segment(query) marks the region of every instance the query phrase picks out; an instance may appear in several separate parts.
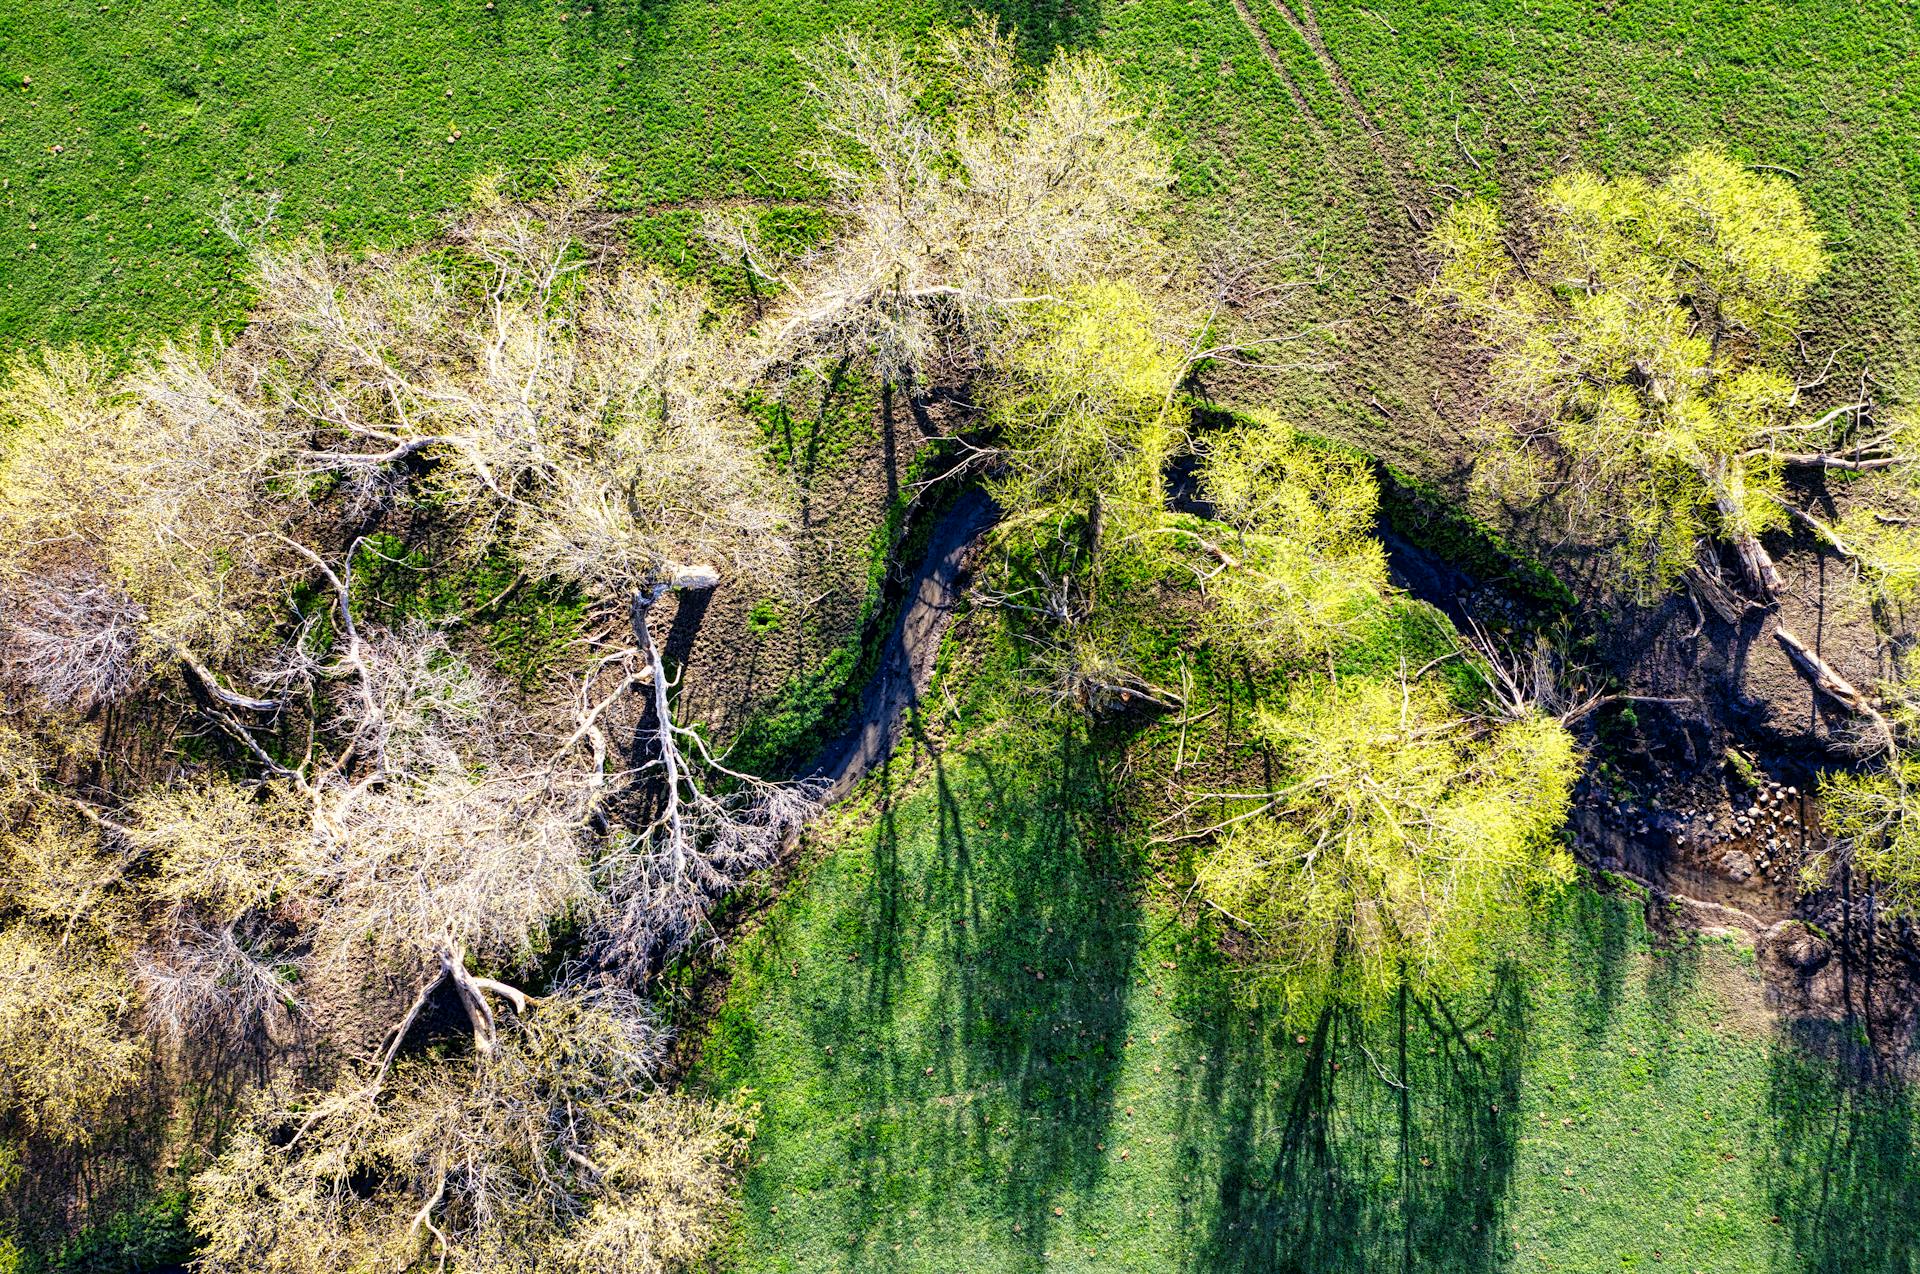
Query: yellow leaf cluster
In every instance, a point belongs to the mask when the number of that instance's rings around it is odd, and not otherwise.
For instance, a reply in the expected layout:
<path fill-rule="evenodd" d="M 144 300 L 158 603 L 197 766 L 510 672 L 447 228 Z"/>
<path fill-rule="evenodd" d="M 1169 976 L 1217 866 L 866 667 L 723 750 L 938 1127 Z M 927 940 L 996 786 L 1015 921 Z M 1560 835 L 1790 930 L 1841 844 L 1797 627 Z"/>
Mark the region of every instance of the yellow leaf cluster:
<path fill-rule="evenodd" d="M 1420 991 L 1468 982 L 1492 945 L 1572 875 L 1573 863 L 1560 837 L 1577 765 L 1571 738 L 1556 720 L 1537 715 L 1489 726 L 1464 721 L 1434 686 L 1353 679 L 1297 693 L 1263 723 L 1285 762 L 1285 778 L 1273 815 L 1242 820 L 1227 831 L 1197 869 L 1201 895 L 1251 935 L 1259 978 L 1294 1013 L 1308 1013 L 1334 999 L 1374 1008 L 1404 983 Z"/>

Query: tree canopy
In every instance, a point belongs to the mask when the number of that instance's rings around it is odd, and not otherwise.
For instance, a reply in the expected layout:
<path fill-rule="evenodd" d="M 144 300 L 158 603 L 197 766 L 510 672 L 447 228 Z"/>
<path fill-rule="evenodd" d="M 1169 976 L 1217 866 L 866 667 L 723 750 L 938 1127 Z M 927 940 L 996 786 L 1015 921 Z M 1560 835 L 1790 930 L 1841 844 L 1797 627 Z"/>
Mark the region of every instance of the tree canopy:
<path fill-rule="evenodd" d="M 1778 590 L 1778 575 L 1759 537 L 1786 522 L 1780 506 L 1782 468 L 1841 441 L 1862 405 L 1853 403 L 1813 418 L 1799 410 L 1801 393 L 1775 362 L 1796 334 L 1807 292 L 1825 267 L 1819 235 L 1795 188 L 1781 177 L 1754 173 L 1713 150 L 1684 155 L 1661 182 L 1570 172 L 1543 187 L 1522 248 L 1491 202 L 1457 203 L 1441 220 L 1431 239 L 1441 262 L 1427 297 L 1458 310 L 1494 352 L 1491 377 L 1501 408 L 1527 425 L 1546 425 L 1592 486 L 1591 506 L 1619 522 L 1633 579 L 1662 590 L 1694 564 L 1700 540 L 1719 539 L 1736 547 L 1747 587 L 1764 599 Z"/>

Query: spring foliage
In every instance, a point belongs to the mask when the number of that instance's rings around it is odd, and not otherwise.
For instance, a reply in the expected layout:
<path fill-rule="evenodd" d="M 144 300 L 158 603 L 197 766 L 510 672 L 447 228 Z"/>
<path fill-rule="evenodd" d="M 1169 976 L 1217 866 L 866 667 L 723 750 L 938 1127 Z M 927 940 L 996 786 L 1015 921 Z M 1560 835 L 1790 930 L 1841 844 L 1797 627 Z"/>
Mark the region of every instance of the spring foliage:
<path fill-rule="evenodd" d="M 1171 410 L 1183 369 L 1164 314 L 1130 282 L 1109 280 L 1071 288 L 1062 300 L 1035 307 L 1024 335 L 991 370 L 990 409 L 1001 443 L 1006 476 L 996 484 L 996 497 L 1013 510 L 1086 509 L 1097 503 L 1110 514 L 1156 509 L 1161 502 L 1163 469 L 1172 445 Z"/>
<path fill-rule="evenodd" d="M 261 1099 L 261 1126 L 305 1125 L 293 1141 L 240 1140 L 202 1182 L 199 1216 L 221 1269 L 387 1268 L 443 1258 L 469 1269 L 568 1268 L 666 1270 L 694 1264 L 719 1232 L 746 1125 L 741 1114 L 652 1090 L 661 1035 L 611 966 L 558 979 L 544 964 L 559 926 L 590 936 L 617 898 L 626 917 L 663 903 L 658 856 L 705 866 L 701 892 L 672 897 L 670 932 L 690 941 L 711 902 L 809 812 L 805 792 L 765 816 L 767 784 L 706 791 L 704 745 L 671 715 L 666 675 L 644 617 L 667 588 L 782 575 L 788 495 L 743 424 L 738 333 L 710 313 L 702 292 L 614 262 L 594 237 L 592 181 L 576 169 L 544 200 L 514 203 L 486 182 L 442 250 L 346 260 L 305 242 L 260 253 L 256 320 L 239 339 L 160 346 L 118 371 L 91 354 L 51 351 L 17 361 L 0 395 L 0 689 L 9 721 L 0 742 L 0 1120 L 42 1142 L 84 1142 L 136 1089 L 149 1061 L 246 1045 L 319 1057 L 312 1089 L 280 1083 Z M 396 513 L 437 531 L 432 545 L 455 564 L 496 552 L 632 618 L 635 645 L 603 651 L 588 676 L 531 705 L 445 631 L 382 621 L 358 595 L 364 528 Z M 618 769 L 607 731 L 643 686 L 685 798 L 704 815 L 669 845 L 615 825 L 608 798 L 645 799 L 646 782 Z M 101 781 L 99 710 L 119 703 L 159 728 L 214 736 L 213 763 Z M 467 1038 L 425 1047 L 437 1005 L 463 1014 Z M 423 1163 L 395 1146 L 434 1136 Z M 544 998 L 502 979 L 548 981 Z"/>
<path fill-rule="evenodd" d="M 1550 427 L 1625 538 L 1631 575 L 1647 589 L 1662 589 L 1693 563 L 1698 541 L 1709 536 L 1744 545 L 1780 524 L 1781 442 L 1794 426 L 1799 394 L 1774 361 L 1793 337 L 1808 289 L 1825 266 L 1819 236 L 1798 193 L 1782 178 L 1752 173 L 1718 153 L 1702 150 L 1684 155 L 1660 183 L 1574 172 L 1552 181 L 1539 194 L 1539 218 L 1529 227 L 1532 250 L 1520 256 L 1495 206 L 1479 199 L 1454 206 L 1432 236 L 1441 264 L 1428 299 L 1457 309 L 1493 351 L 1492 381 L 1505 410 Z M 1801 432 L 1807 446 L 1822 445 L 1836 436 L 1831 420 Z M 1524 470 L 1535 458 L 1508 452 Z"/>
<path fill-rule="evenodd" d="M 1256 709 L 1252 740 L 1274 759 L 1277 773 L 1259 794 L 1241 794 L 1197 862 L 1198 893 L 1244 933 L 1257 992 L 1302 1017 L 1334 1002 L 1372 1010 L 1401 985 L 1428 994 L 1471 983 L 1499 937 L 1524 924 L 1573 871 L 1560 835 L 1579 762 L 1566 727 L 1535 704 L 1496 704 L 1437 675 L 1435 661 L 1399 646 L 1396 612 L 1425 609 L 1389 587 L 1384 551 L 1374 532 L 1379 491 L 1364 459 L 1301 436 L 1279 419 L 1261 414 L 1208 439 L 1199 472 L 1201 492 L 1228 528 L 1229 557 L 1207 580 L 1209 638 L 1254 669 Z M 1388 657 L 1389 671 L 1329 677 L 1326 664 L 1365 651 Z"/>
<path fill-rule="evenodd" d="M 1385 552 L 1374 532 L 1378 500 L 1377 485 L 1363 458 L 1309 441 L 1275 416 L 1255 413 L 1248 424 L 1208 437 L 1200 477 L 1201 492 L 1220 520 L 1234 528 L 1237 565 L 1213 580 L 1211 621 L 1217 637 L 1227 646 L 1268 667 L 1321 656 L 1358 636 L 1366 620 L 1379 611 L 1388 586 Z"/>
<path fill-rule="evenodd" d="M 263 439 L 242 420 L 180 400 L 171 390 L 179 378 L 200 375 L 194 356 L 165 346 L 128 372 L 116 374 L 103 356 L 72 350 L 21 355 L 0 375 L 0 547 L 0 658 L 52 708 L 83 710 L 125 694 L 159 662 L 185 647 L 213 659 L 229 650 L 247 631 L 246 606 L 260 595 L 250 576 L 256 547 L 247 513 L 253 486 L 261 477 Z"/>
<path fill-rule="evenodd" d="M 131 980 L 97 949 L 65 943 L 59 933 L 16 924 L 0 927 L 0 1109 L 12 1111 L 27 1132 L 58 1141 L 83 1144 L 92 1140 L 109 1103 L 127 1092 L 142 1077 L 146 1051 L 141 1041 L 126 1030 L 134 1003 Z"/>
<path fill-rule="evenodd" d="M 916 56 L 896 42 L 845 32 L 802 56 L 822 125 L 811 163 L 832 191 L 830 209 L 844 228 L 793 276 L 773 264 L 736 222 L 715 218 L 710 233 L 740 250 L 786 293 L 757 334 L 766 368 L 820 367 L 849 357 L 871 366 L 878 376 L 912 387 L 942 373 L 965 375 L 1023 336 L 1026 308 L 1048 296 L 1150 267 L 1163 253 L 1153 224 L 1165 208 L 1172 172 L 1145 108 L 1125 91 L 1113 69 L 1094 53 L 1058 53 L 1036 77 L 1017 55 L 1012 36 L 985 19 L 968 29 L 942 31 Z"/>
<path fill-rule="evenodd" d="M 1471 983 L 1500 938 L 1572 877 L 1573 861 L 1560 839 L 1576 765 L 1570 738 L 1560 723 L 1540 714 L 1494 725 L 1465 718 L 1434 685 L 1353 679 L 1296 693 L 1262 717 L 1258 730 L 1282 760 L 1284 777 L 1269 815 L 1236 823 L 1201 861 L 1197 877 L 1202 896 L 1246 931 L 1265 987 L 1296 1012 L 1337 1000 L 1374 1008 L 1403 983 L 1427 991 Z"/>
<path fill-rule="evenodd" d="M 1803 882 L 1810 888 L 1829 885 L 1839 864 L 1845 860 L 1872 882 L 1882 903 L 1896 914 L 1920 915 L 1920 752 L 1912 743 L 1920 723 L 1920 663 L 1909 653 L 1879 690 L 1895 733 L 1885 753 L 1871 766 L 1856 770 L 1830 770 L 1821 775 L 1819 791 L 1826 844 L 1802 865 Z"/>

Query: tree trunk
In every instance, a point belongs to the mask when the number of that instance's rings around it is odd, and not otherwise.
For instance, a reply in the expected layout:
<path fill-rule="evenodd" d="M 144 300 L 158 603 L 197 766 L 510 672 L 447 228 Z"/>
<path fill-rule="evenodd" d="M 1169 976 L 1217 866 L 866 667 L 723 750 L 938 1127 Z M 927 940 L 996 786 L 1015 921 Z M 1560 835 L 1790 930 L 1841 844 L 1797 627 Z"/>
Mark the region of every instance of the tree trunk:
<path fill-rule="evenodd" d="M 1781 580 L 1773 560 L 1753 532 L 1732 530 L 1745 522 L 1729 495 L 1725 468 L 1739 461 L 1722 459 L 1701 475 L 1713 492 L 1717 511 L 1738 557 L 1748 587 L 1761 602 L 1770 603 L 1776 598 L 1781 586 Z"/>

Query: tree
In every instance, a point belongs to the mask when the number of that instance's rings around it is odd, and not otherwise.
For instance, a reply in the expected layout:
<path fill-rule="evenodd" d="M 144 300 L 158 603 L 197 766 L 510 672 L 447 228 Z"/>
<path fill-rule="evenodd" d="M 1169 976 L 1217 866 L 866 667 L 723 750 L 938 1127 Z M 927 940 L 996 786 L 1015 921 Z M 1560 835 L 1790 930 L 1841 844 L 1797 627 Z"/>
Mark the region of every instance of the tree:
<path fill-rule="evenodd" d="M 96 950 L 86 950 L 36 926 L 16 923 L 0 925 L 0 1106 L 34 1135 L 84 1145 L 99 1131 L 101 1115 L 111 1101 L 126 1094 L 142 1076 L 147 1055 L 143 1044 L 128 1028 L 134 1005 L 133 990 L 123 971 Z"/>
<path fill-rule="evenodd" d="M 996 428 L 1003 476 L 995 485 L 995 496 L 1018 517 L 1064 508 L 1085 514 L 1091 543 L 1098 545 L 1102 521 L 1117 514 L 1125 523 L 1159 512 L 1164 499 L 1162 474 L 1175 438 L 1173 415 L 1185 370 L 1163 313 L 1129 282 L 1105 280 L 1073 286 L 1062 300 L 1035 306 L 1029 331 L 986 371 L 989 418 Z"/>
<path fill-rule="evenodd" d="M 1888 726 L 1887 746 L 1871 766 L 1855 770 L 1829 769 L 1820 775 L 1819 792 L 1824 842 L 1802 865 L 1803 884 L 1812 889 L 1829 883 L 1836 867 L 1844 861 L 1867 877 L 1880 899 L 1897 915 L 1920 915 L 1920 751 L 1915 744 L 1915 730 L 1920 724 L 1920 662 L 1909 652 L 1897 661 L 1895 674 L 1878 687 Z"/>
<path fill-rule="evenodd" d="M 1780 481 L 1786 468 L 1879 467 L 1893 462 L 1892 436 L 1860 434 L 1868 404 L 1848 403 L 1810 419 L 1798 411 L 1802 391 L 1773 364 L 1795 335 L 1801 304 L 1825 265 L 1818 234 L 1797 192 L 1782 178 L 1753 173 L 1712 150 L 1684 155 L 1660 184 L 1574 172 L 1548 183 L 1526 255 L 1511 247 L 1495 207 L 1471 200 L 1449 210 L 1433 233 L 1441 267 L 1426 296 L 1461 313 L 1493 351 L 1492 382 L 1501 403 L 1525 422 L 1549 428 L 1606 509 L 1623 524 L 1632 575 L 1648 588 L 1664 589 L 1694 563 L 1699 540 L 1715 537 L 1733 546 L 1748 590 L 1763 602 L 1775 596 L 1780 578 L 1760 536 L 1783 524 Z"/>
<path fill-rule="evenodd" d="M 324 1041 L 358 1061 L 320 1053 L 312 1088 L 283 1083 L 262 1101 L 263 1139 L 236 1143 L 207 1178 L 204 1218 L 222 1268 L 360 1268 L 396 1253 L 481 1268 L 684 1269 L 713 1238 L 744 1133 L 738 1113 L 653 1091 L 661 1034 L 626 990 L 699 934 L 713 900 L 772 855 L 813 808 L 812 790 L 730 771 L 673 712 L 672 680 L 649 624 L 666 592 L 782 575 L 788 497 L 740 414 L 740 333 L 691 290 L 606 254 L 590 175 L 574 171 L 551 198 L 518 204 L 487 183 L 443 250 L 346 260 L 305 242 L 258 255 L 262 302 L 241 338 L 158 348 L 119 374 L 91 355 L 47 354 L 14 367 L 5 397 L 0 583 L 7 680 L 65 711 L 47 727 L 77 745 L 100 703 L 142 692 L 165 662 L 184 673 L 192 711 L 231 746 L 225 760 L 143 793 L 45 779 L 49 768 L 0 735 L 0 948 L 8 965 L 0 1050 L 19 1064 L 0 1092 L 56 1135 L 74 1135 L 146 1055 L 134 1011 L 183 1049 L 217 1039 Z M 403 505 L 458 556 L 502 552 L 631 622 L 632 642 L 597 640 L 588 672 L 556 702 L 530 705 L 441 630 L 376 622 L 358 591 L 373 525 Z M 547 962 L 561 925 L 585 937 L 584 966 L 557 980 Z M 401 1138 L 439 1136 L 428 1158 L 381 1176 Z M 30 1059 L 28 1024 L 53 1020 L 67 1051 Z M 372 1028 L 328 1005 L 392 1003 L 394 1018 Z M 643 734 L 630 761 L 609 737 L 621 716 Z M 368 1197 L 333 1168 L 351 1160 L 379 1189 Z M 466 1023 L 449 1042 L 438 1016 L 448 1000 Z M 285 1141 L 276 1133 L 292 1110 L 304 1131 Z"/>
<path fill-rule="evenodd" d="M 831 190 L 829 210 L 841 227 L 825 248 L 790 276 L 775 266 L 736 220 L 714 217 L 709 232 L 784 292 L 758 329 L 761 366 L 770 370 L 833 364 L 849 358 L 873 367 L 879 378 L 911 386 L 942 373 L 960 381 L 1025 330 L 1029 308 L 1095 280 L 1149 274 L 1162 255 L 1154 224 L 1164 210 L 1173 173 L 1144 108 L 1132 99 L 1104 60 L 1093 54 L 1058 53 L 1036 78 L 1019 62 L 1011 36 L 986 19 L 970 29 L 940 31 L 926 56 L 913 60 L 900 44 L 843 32 L 801 56 L 821 122 L 821 140 L 810 159 Z"/>
<path fill-rule="evenodd" d="M 246 609 L 270 569 L 246 520 L 262 461 L 261 440 L 243 413 L 178 409 L 182 382 L 196 382 L 201 404 L 227 399 L 196 353 L 165 345 L 123 375 L 113 374 L 105 357 L 73 349 L 17 356 L 0 377 L 0 662 L 55 709 L 83 711 L 126 694 L 160 662 L 178 660 L 194 668 L 234 647 L 247 634 Z"/>
<path fill-rule="evenodd" d="M 1259 979 L 1296 1015 L 1337 1000 L 1376 1008 L 1403 984 L 1427 991 L 1466 983 L 1498 941 L 1571 878 L 1573 862 L 1560 837 L 1577 765 L 1571 738 L 1558 721 L 1536 712 L 1502 723 L 1466 717 L 1430 683 L 1345 679 L 1291 695 L 1256 727 L 1282 758 L 1282 784 L 1232 820 L 1197 867 L 1200 895 L 1248 934 Z"/>
<path fill-rule="evenodd" d="M 644 974 L 697 936 L 712 902 L 746 872 L 765 864 L 812 810 L 812 789 L 766 782 L 718 765 L 695 730 L 674 719 L 667 671 L 649 625 L 653 609 L 670 589 L 710 590 L 725 578 L 777 586 L 792 555 L 785 531 L 792 494 L 764 461 L 737 405 L 746 386 L 739 331 L 710 320 L 705 295 L 647 270 L 604 266 L 593 253 L 599 189 L 588 169 L 573 169 L 550 198 L 526 204 L 505 199 L 495 181 L 481 184 L 475 209 L 453 232 L 486 282 L 477 295 L 445 257 L 373 260 L 348 267 L 309 247 L 261 256 L 265 300 L 251 337 L 277 371 L 264 382 L 276 416 L 298 420 L 322 441 L 296 453 L 315 472 L 342 475 L 362 491 L 383 491 L 416 456 L 432 460 L 426 484 L 483 531 L 497 530 L 531 573 L 573 581 L 629 612 L 634 644 L 600 658 L 592 676 L 614 675 L 613 690 L 595 702 L 583 697 L 577 739 L 605 763 L 602 713 L 629 691 L 648 692 L 650 746 L 645 768 L 658 774 L 660 816 L 599 864 L 611 899 L 601 958 Z"/>
<path fill-rule="evenodd" d="M 1374 534 L 1379 488 L 1362 458 L 1307 439 L 1273 415 L 1256 413 L 1243 425 L 1207 438 L 1200 473 L 1201 493 L 1220 520 L 1234 529 L 1232 562 L 1210 580 L 1213 630 L 1223 643 L 1266 666 L 1314 658 L 1353 640 L 1366 621 L 1377 614 L 1389 587 L 1385 551 Z"/>
<path fill-rule="evenodd" d="M 1442 263 L 1426 297 L 1458 309 L 1493 351 L 1493 385 L 1508 409 L 1551 430 L 1599 501 L 1623 525 L 1631 573 L 1648 589 L 1664 589 L 1694 567 L 1700 541 L 1715 538 L 1733 547 L 1746 591 L 1763 606 L 1774 603 L 1782 581 L 1761 536 L 1796 518 L 1860 563 L 1871 588 L 1888 597 L 1910 570 L 1915 551 L 1869 511 L 1838 531 L 1789 502 L 1782 487 L 1786 472 L 1912 470 L 1912 427 L 1899 420 L 1875 429 L 1871 402 L 1845 402 L 1811 419 L 1799 408 L 1803 387 L 1773 366 L 1797 330 L 1800 306 L 1825 265 L 1819 238 L 1803 202 L 1784 179 L 1750 172 L 1713 151 L 1684 155 L 1660 184 L 1571 172 L 1546 186 L 1530 258 L 1510 246 L 1493 205 L 1471 200 L 1449 210 L 1432 237 Z M 1870 699 L 1783 624 L 1774 636 L 1820 694 L 1864 719 L 1877 749 L 1894 747 L 1891 727 Z"/>
<path fill-rule="evenodd" d="M 322 1091 L 296 1091 L 282 1084 L 262 1091 L 226 1155 L 195 1179 L 194 1225 L 209 1239 L 201 1261 L 222 1274 L 330 1274 L 334 1271 L 416 1269 L 652 1274 L 702 1268 L 732 1207 L 728 1192 L 752 1129 L 751 1112 L 656 1089 L 662 1038 L 640 1000 L 619 991 L 561 990 L 505 1028 L 494 1051 L 463 1065 L 409 1057 Z"/>
<path fill-rule="evenodd" d="M 1202 630 L 1214 646 L 1246 664 L 1253 698 L 1250 738 L 1272 761 L 1263 781 L 1228 792 L 1196 792 L 1168 821 L 1186 824 L 1178 839 L 1206 842 L 1195 869 L 1198 893 L 1245 936 L 1255 986 L 1303 1018 L 1336 1001 L 1374 1010 L 1401 986 L 1424 993 L 1465 983 L 1491 945 L 1526 922 L 1571 875 L 1573 865 L 1560 836 L 1579 762 L 1570 732 L 1532 694 L 1458 639 L 1438 612 L 1394 594 L 1376 535 L 1378 487 L 1362 457 L 1305 437 L 1271 415 L 1259 414 L 1206 438 L 1199 473 L 1201 493 L 1224 530 L 1196 521 L 1168 525 L 1173 541 L 1206 557 L 1212 568 L 1197 574 L 1209 598 Z M 1407 641 L 1407 626 L 1431 633 L 1438 653 Z M 1478 675 L 1444 678 L 1438 669 L 1452 662 Z M 1198 827 L 1198 810 L 1222 808 L 1224 815 Z"/>
<path fill-rule="evenodd" d="M 116 890 L 125 872 L 125 859 L 100 844 L 99 827 L 72 808 L 46 780 L 47 757 L 36 741 L 0 723 L 0 1116 L 10 1127 L 53 1142 L 83 1145 L 94 1139 L 106 1109 L 129 1092 L 144 1074 L 149 1054 L 135 1028 L 136 995 L 127 969 L 129 914 Z"/>

